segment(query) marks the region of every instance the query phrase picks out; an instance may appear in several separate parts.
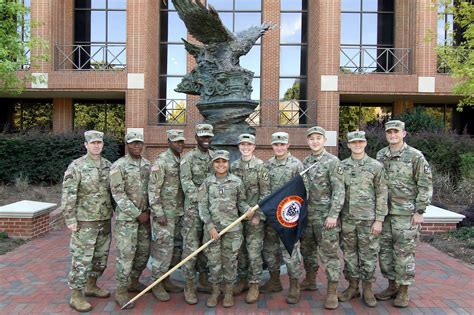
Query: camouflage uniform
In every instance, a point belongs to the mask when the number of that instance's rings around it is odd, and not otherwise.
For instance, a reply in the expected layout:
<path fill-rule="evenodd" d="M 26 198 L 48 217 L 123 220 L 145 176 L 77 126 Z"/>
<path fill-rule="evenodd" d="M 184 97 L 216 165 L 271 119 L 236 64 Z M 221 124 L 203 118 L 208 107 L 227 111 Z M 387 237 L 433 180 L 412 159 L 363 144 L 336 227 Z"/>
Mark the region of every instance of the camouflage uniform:
<path fill-rule="evenodd" d="M 87 154 L 73 161 L 69 166 L 64 174 L 62 198 L 62 206 L 66 225 L 77 224 L 77 230 L 72 233 L 70 247 L 72 257 L 71 268 L 68 278 L 68 284 L 71 289 L 83 289 L 88 277 L 97 278 L 102 275 L 106 267 L 111 239 L 111 219 L 113 210 L 109 186 L 109 174 L 111 163 L 103 157 L 96 161 Z"/>
<path fill-rule="evenodd" d="M 150 168 L 150 162 L 144 158 L 134 159 L 129 154 L 114 162 L 110 171 L 110 184 L 113 197 L 116 203 L 115 213 L 116 219 L 114 234 L 117 244 L 118 253 L 116 261 L 116 279 L 118 287 L 127 287 L 130 278 L 139 278 L 145 268 L 149 257 L 150 249 L 150 230 L 149 223 L 141 223 L 137 218 L 144 212 L 149 211 L 148 202 L 148 184 Z"/>
<path fill-rule="evenodd" d="M 160 277 L 181 260 L 181 249 L 182 239 L 181 235 L 184 201 L 184 195 L 181 187 L 180 178 L 180 158 L 175 155 L 170 148 L 160 155 L 154 163 L 151 170 L 149 186 L 149 197 L 153 219 L 152 222 L 152 274 L 155 279 Z M 165 216 L 167 220 L 167 225 L 160 225 L 155 218 Z"/>
<path fill-rule="evenodd" d="M 383 222 L 387 212 L 387 187 L 383 167 L 380 163 L 366 155 L 360 160 L 355 160 L 350 157 L 342 161 L 342 166 L 344 170 L 344 181 L 346 190 L 344 207 L 341 212 L 342 220 L 341 246 L 344 256 L 344 274 L 346 279 L 358 279 L 371 282 L 375 281 L 375 271 L 379 247 L 379 236 L 372 234 L 371 229 L 374 220 Z"/>
<path fill-rule="evenodd" d="M 414 283 L 415 269 L 415 250 L 419 227 L 411 225 L 411 219 L 417 210 L 423 212 L 430 203 L 432 194 L 432 176 L 430 167 L 421 152 L 403 142 L 402 148 L 396 152 L 391 152 L 389 147 L 381 149 L 377 154 L 377 160 L 383 164 L 388 182 L 388 209 L 389 213 L 384 222 L 381 237 L 379 260 L 381 270 L 384 277 L 401 285 L 409 285 Z"/>
<path fill-rule="evenodd" d="M 265 226 L 265 234 L 264 241 L 263 256 L 268 266 L 269 271 L 272 272 L 279 271 L 280 267 L 280 262 L 282 257 L 287 266 L 289 276 L 296 279 L 300 279 L 302 275 L 300 244 L 298 241 L 295 245 L 292 255 L 290 256 L 280 239 L 275 229 L 270 224 L 266 223 Z M 273 157 L 267 162 L 267 166 L 269 174 L 270 188 L 271 193 L 273 193 L 298 174 L 303 170 L 303 165 L 297 158 L 288 153 L 287 157 L 283 160 L 279 160 Z"/>
<path fill-rule="evenodd" d="M 249 283 L 258 283 L 262 275 L 262 255 L 265 224 L 265 216 L 260 209 L 254 214 L 260 216 L 260 223 L 255 226 L 248 221 L 243 221 L 243 231 L 244 241 L 239 253 L 238 260 L 238 266 L 239 276 L 248 279 Z M 242 180 L 246 193 L 247 203 L 252 207 L 256 205 L 265 197 L 270 193 L 268 171 L 263 162 L 254 156 L 248 162 L 241 159 L 234 161 L 231 166 L 231 172 Z"/>
<path fill-rule="evenodd" d="M 303 162 L 305 170 L 317 162 L 316 166 L 311 168 L 304 176 L 305 184 L 308 197 L 308 223 L 301 240 L 301 251 L 303 258 L 306 272 L 317 272 L 319 267 L 317 259 L 318 253 L 320 258 L 326 269 L 326 275 L 329 282 L 338 282 L 340 275 L 340 267 L 338 255 L 339 245 L 339 227 L 329 229 L 324 227 L 325 221 L 329 217 L 337 219 L 344 203 L 344 196 L 343 171 L 338 158 L 324 150 L 318 155 L 310 154 Z"/>

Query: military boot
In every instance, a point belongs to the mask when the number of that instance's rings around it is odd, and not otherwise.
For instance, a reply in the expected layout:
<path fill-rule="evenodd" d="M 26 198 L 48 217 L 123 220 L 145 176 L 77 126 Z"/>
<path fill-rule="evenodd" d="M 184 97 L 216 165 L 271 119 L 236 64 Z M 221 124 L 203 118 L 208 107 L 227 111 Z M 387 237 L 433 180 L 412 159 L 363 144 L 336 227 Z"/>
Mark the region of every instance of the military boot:
<path fill-rule="evenodd" d="M 279 292 L 283 290 L 280 278 L 280 271 L 278 270 L 276 271 L 270 271 L 270 278 L 264 285 L 260 287 L 260 291 L 263 293 Z"/>
<path fill-rule="evenodd" d="M 234 305 L 233 294 L 232 283 L 225 283 L 224 295 L 223 306 L 226 308 L 232 307 Z"/>
<path fill-rule="evenodd" d="M 164 286 L 167 292 L 176 293 L 183 292 L 183 287 L 178 285 L 173 282 L 169 276 L 168 277 L 164 279 Z"/>
<path fill-rule="evenodd" d="M 97 286 L 97 278 L 95 277 L 88 277 L 86 285 L 84 289 L 84 295 L 86 296 L 102 298 L 106 298 L 110 296 L 110 292 L 101 288 Z"/>
<path fill-rule="evenodd" d="M 393 303 L 393 305 L 397 307 L 404 308 L 408 306 L 410 299 L 409 300 L 408 289 L 408 285 L 400 285 L 398 294 Z"/>
<path fill-rule="evenodd" d="M 297 278 L 290 277 L 289 281 L 290 281 L 289 295 L 288 296 L 286 300 L 288 304 L 296 304 L 299 302 L 300 298 L 300 286 L 299 282 Z"/>
<path fill-rule="evenodd" d="M 129 283 L 128 288 L 128 292 L 140 292 L 146 289 L 148 287 L 139 281 L 139 277 L 131 277 Z"/>
<path fill-rule="evenodd" d="M 207 293 L 211 293 L 211 285 L 209 281 L 208 280 L 208 276 L 206 272 L 200 272 L 199 274 L 199 278 L 198 282 L 197 291 Z"/>
<path fill-rule="evenodd" d="M 184 294 L 185 302 L 188 304 L 193 305 L 197 303 L 198 301 L 196 293 L 196 291 L 194 283 L 194 279 L 187 278 L 186 281 L 184 289 Z"/>
<path fill-rule="evenodd" d="M 382 301 L 388 300 L 397 296 L 399 289 L 398 285 L 396 284 L 395 280 L 389 280 L 389 286 L 384 290 L 379 293 L 377 293 L 374 295 L 377 300 L 381 300 Z"/>
<path fill-rule="evenodd" d="M 327 293 L 327 294 L 326 300 L 324 306 L 326 309 L 335 309 L 338 307 L 338 303 L 337 290 L 338 282 L 328 282 Z"/>
<path fill-rule="evenodd" d="M 301 290 L 315 291 L 318 290 L 317 286 L 316 277 L 317 273 L 316 272 L 308 271 L 310 272 L 306 272 L 306 276 L 304 280 L 301 282 L 300 287 Z"/>
<path fill-rule="evenodd" d="M 165 290 L 163 282 L 160 282 L 152 288 L 152 293 L 155 298 L 159 301 L 165 302 L 170 300 L 170 297 L 166 290 Z"/>
<path fill-rule="evenodd" d="M 212 284 L 212 290 L 211 294 L 207 300 L 207 307 L 215 307 L 217 306 L 219 295 L 220 297 L 221 288 L 220 284 Z"/>
<path fill-rule="evenodd" d="M 363 299 L 366 305 L 370 307 L 376 307 L 377 305 L 377 301 L 374 295 L 372 288 L 372 283 L 369 281 L 364 281 L 362 282 L 363 292 Z"/>
<path fill-rule="evenodd" d="M 115 295 L 115 300 L 118 305 L 119 305 L 121 309 L 130 299 L 127 292 L 127 287 L 123 286 L 118 286 Z M 126 309 L 130 309 L 134 307 L 134 303 L 129 303 L 131 304 L 127 305 Z"/>
<path fill-rule="evenodd" d="M 88 312 L 92 310 L 92 308 L 91 304 L 86 301 L 82 294 L 82 290 L 80 289 L 73 289 L 72 292 L 69 303 L 70 307 L 79 312 Z"/>
<path fill-rule="evenodd" d="M 244 277 L 240 277 L 238 283 L 234 286 L 233 290 L 233 294 L 235 295 L 240 294 L 240 293 L 248 290 L 249 288 L 247 279 Z"/>
<path fill-rule="evenodd" d="M 259 284 L 257 283 L 251 283 L 246 298 L 246 303 L 251 304 L 257 302 L 259 295 Z"/>
<path fill-rule="evenodd" d="M 342 302 L 350 301 L 352 299 L 358 297 L 360 297 L 359 284 L 359 280 L 354 278 L 350 278 L 349 281 L 349 287 L 341 293 L 338 294 L 338 300 Z"/>

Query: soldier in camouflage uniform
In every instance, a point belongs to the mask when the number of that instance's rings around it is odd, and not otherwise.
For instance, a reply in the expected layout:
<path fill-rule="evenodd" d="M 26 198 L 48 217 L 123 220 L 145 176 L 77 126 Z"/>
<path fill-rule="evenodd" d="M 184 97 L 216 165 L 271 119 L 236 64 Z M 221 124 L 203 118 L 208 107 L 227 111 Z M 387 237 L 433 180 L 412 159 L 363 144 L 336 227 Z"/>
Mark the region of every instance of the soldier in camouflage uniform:
<path fill-rule="evenodd" d="M 207 307 L 214 307 L 217 305 L 219 296 L 221 291 L 221 285 L 224 281 L 224 295 L 223 307 L 229 307 L 233 306 L 233 292 L 232 287 L 237 275 L 237 256 L 243 240 L 242 231 L 242 227 L 240 223 L 224 234 L 220 238 L 218 233 L 239 218 L 239 214 L 245 213 L 250 208 L 246 202 L 245 188 L 240 178 L 228 172 L 229 168 L 229 152 L 224 150 L 217 150 L 214 155 L 212 163 L 215 174 L 206 178 L 199 189 L 199 215 L 204 224 L 204 243 L 211 239 L 215 240 L 205 250 L 208 260 L 208 264 L 210 272 L 210 281 L 212 284 L 212 291 L 210 296 L 207 301 Z"/>
<path fill-rule="evenodd" d="M 295 304 L 299 302 L 300 294 L 299 280 L 302 274 L 300 247 L 300 243 L 296 242 L 293 252 L 291 256 L 285 248 L 276 231 L 270 224 L 266 222 L 265 229 L 263 256 L 267 264 L 270 274 L 270 278 L 260 289 L 261 292 L 266 293 L 282 291 L 282 287 L 280 277 L 280 264 L 282 257 L 287 267 L 290 280 L 290 287 L 289 294 L 286 300 L 288 304 Z M 269 174 L 270 188 L 271 194 L 277 190 L 303 170 L 303 165 L 299 160 L 288 152 L 289 144 L 289 135 L 284 132 L 277 132 L 272 134 L 272 148 L 275 155 L 267 162 L 267 166 Z"/>
<path fill-rule="evenodd" d="M 154 280 L 158 279 L 181 260 L 182 244 L 181 230 L 184 211 L 184 195 L 182 190 L 179 176 L 180 170 L 181 153 L 182 153 L 185 139 L 183 130 L 168 130 L 168 149 L 159 156 L 154 163 L 151 170 L 149 185 L 149 199 L 151 208 L 152 222 L 152 244 L 151 248 L 152 258 L 152 276 Z M 153 293 L 156 298 L 161 301 L 168 301 L 170 297 L 167 291 L 174 292 L 182 292 L 183 289 L 172 283 L 169 277 L 164 280 L 153 287 Z"/>
<path fill-rule="evenodd" d="M 415 254 L 416 242 L 420 226 L 423 221 L 423 214 L 430 203 L 432 194 L 432 179 L 431 168 L 421 152 L 403 142 L 406 135 L 405 125 L 402 121 L 392 120 L 385 124 L 386 136 L 389 146 L 382 149 L 377 153 L 377 160 L 383 164 L 388 182 L 388 214 L 385 218 L 382 230 L 379 259 L 380 266 L 383 276 L 389 280 L 389 287 L 374 296 L 379 300 L 387 300 L 396 296 L 394 306 L 405 307 L 409 304 L 408 286 L 414 283 L 415 269 Z"/>
<path fill-rule="evenodd" d="M 379 248 L 379 235 L 382 229 L 382 224 L 387 213 L 387 186 L 383 166 L 377 161 L 366 155 L 365 150 L 367 143 L 364 131 L 356 131 L 347 133 L 348 145 L 352 156 L 342 161 L 342 166 L 344 170 L 344 179 L 346 191 L 344 205 L 341 213 L 342 221 L 341 246 L 344 256 L 344 274 L 350 285 L 339 297 L 339 301 L 348 301 L 353 298 L 360 296 L 359 287 L 359 280 L 362 280 L 364 302 L 371 307 L 375 307 L 377 303 L 372 290 L 372 284 L 375 280 L 375 272 Z"/>
<path fill-rule="evenodd" d="M 193 252 L 199 248 L 202 243 L 203 231 L 203 224 L 199 217 L 198 208 L 198 189 L 206 178 L 211 175 L 211 161 L 213 152 L 209 148 L 213 135 L 213 127 L 208 124 L 200 124 L 196 126 L 196 133 L 195 138 L 197 143 L 197 147 L 190 151 L 181 159 L 180 168 L 180 178 L 183 191 L 185 196 L 184 207 L 183 227 L 182 231 L 183 239 L 183 258 L 187 257 Z M 199 289 L 210 293 L 210 285 L 207 278 L 206 258 L 201 252 L 197 258 L 193 257 L 187 263 L 183 265 L 183 274 L 186 279 L 184 291 L 185 303 L 194 304 L 198 302 L 194 285 L 194 281 L 196 270 L 196 265 L 199 272 Z"/>
<path fill-rule="evenodd" d="M 139 277 L 146 267 L 150 251 L 150 229 L 148 199 L 148 184 L 150 168 L 150 162 L 141 156 L 144 142 L 143 134 L 135 131 L 131 131 L 126 134 L 125 139 L 128 154 L 114 162 L 110 171 L 110 184 L 112 195 L 116 203 L 115 214 L 116 219 L 114 232 L 118 251 L 116 262 L 116 278 L 117 288 L 115 296 L 115 300 L 121 308 L 129 301 L 128 292 L 140 292 L 147 287 L 139 282 Z M 126 307 L 134 308 L 133 302 Z"/>
<path fill-rule="evenodd" d="M 338 307 L 337 288 L 340 275 L 340 266 L 338 254 L 339 246 L 339 233 L 338 218 L 344 202 L 344 194 L 343 171 L 338 158 L 325 150 L 324 146 L 326 142 L 325 131 L 322 127 L 316 126 L 308 129 L 307 134 L 307 142 L 313 153 L 306 157 L 303 163 L 305 169 L 315 165 L 304 176 L 308 199 L 308 224 L 301 240 L 301 252 L 303 257 L 306 274 L 306 278 L 302 285 L 303 289 L 317 290 L 316 281 L 316 276 L 318 268 L 317 254 L 325 266 L 327 279 L 327 295 L 324 307 L 328 309 L 334 309 Z"/>
<path fill-rule="evenodd" d="M 70 247 L 72 257 L 71 268 L 68 278 L 69 288 L 73 291 L 70 300 L 70 306 L 81 313 L 89 311 L 93 308 L 82 296 L 83 288 L 85 296 L 92 296 L 104 298 L 111 296 L 109 292 L 96 286 L 97 278 L 101 276 L 106 268 L 111 239 L 111 219 L 113 210 L 109 186 L 109 172 L 111 163 L 101 156 L 103 145 L 103 133 L 95 130 L 85 131 L 85 146 L 87 150 L 87 154 L 73 161 L 68 167 L 64 175 L 62 197 L 62 207 L 67 227 L 72 231 Z"/>
<path fill-rule="evenodd" d="M 254 303 L 258 300 L 259 292 L 259 284 L 262 274 L 262 256 L 265 221 L 265 215 L 259 209 L 250 221 L 243 221 L 243 232 L 244 240 L 238 256 L 238 268 L 240 280 L 234 290 L 234 294 L 242 292 L 247 285 L 247 280 L 250 287 L 250 289 L 246 297 L 246 303 Z M 245 188 L 248 204 L 253 207 L 260 201 L 270 193 L 269 184 L 268 171 L 264 164 L 264 162 L 253 155 L 255 148 L 255 136 L 248 134 L 243 134 L 239 136 L 239 149 L 242 157 L 231 164 L 231 173 L 235 175 L 241 179 Z"/>

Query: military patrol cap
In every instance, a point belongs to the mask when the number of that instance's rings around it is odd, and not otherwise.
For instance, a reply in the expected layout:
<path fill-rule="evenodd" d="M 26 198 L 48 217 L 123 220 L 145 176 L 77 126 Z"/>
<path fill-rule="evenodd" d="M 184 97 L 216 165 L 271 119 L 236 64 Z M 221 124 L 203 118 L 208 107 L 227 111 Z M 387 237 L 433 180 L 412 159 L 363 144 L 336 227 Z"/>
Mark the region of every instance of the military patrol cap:
<path fill-rule="evenodd" d="M 209 136 L 213 137 L 214 136 L 213 131 L 213 126 L 209 124 L 200 124 L 196 125 L 196 135 L 199 136 Z"/>
<path fill-rule="evenodd" d="M 313 134 L 316 133 L 321 135 L 325 137 L 325 132 L 327 131 L 323 128 L 318 126 L 315 126 L 308 129 L 306 134 L 307 136 L 308 137 Z"/>
<path fill-rule="evenodd" d="M 403 121 L 397 120 L 389 120 L 385 125 L 385 131 L 387 131 L 390 129 L 396 129 L 400 131 L 404 131 L 405 129 L 405 124 Z"/>
<path fill-rule="evenodd" d="M 359 141 L 366 141 L 365 134 L 365 132 L 363 131 L 354 131 L 353 132 L 349 132 L 347 133 L 347 137 L 349 144 L 350 142 Z"/>
<path fill-rule="evenodd" d="M 239 137 L 239 144 L 243 142 L 252 143 L 250 144 L 255 144 L 255 140 L 256 140 L 255 136 L 251 134 L 241 134 Z"/>
<path fill-rule="evenodd" d="M 272 140 L 271 144 L 281 143 L 286 144 L 288 144 L 289 140 L 289 134 L 285 132 L 276 132 L 272 134 Z"/>
<path fill-rule="evenodd" d="M 169 141 L 174 142 L 182 140 L 182 141 L 186 140 L 184 136 L 184 130 L 180 130 L 174 129 L 172 130 L 168 130 L 166 131 Z"/>
<path fill-rule="evenodd" d="M 140 142 L 144 142 L 144 137 L 142 133 L 135 131 L 130 131 L 126 134 L 125 139 L 126 143 L 131 143 L 136 141 Z"/>
<path fill-rule="evenodd" d="M 84 136 L 87 143 L 93 142 L 94 141 L 98 141 L 103 142 L 103 137 L 104 133 L 99 131 L 93 130 L 89 130 L 84 133 Z"/>
<path fill-rule="evenodd" d="M 228 161 L 229 159 L 229 152 L 226 150 L 217 150 L 215 151 L 213 156 L 212 161 L 213 162 L 218 159 L 223 159 Z"/>

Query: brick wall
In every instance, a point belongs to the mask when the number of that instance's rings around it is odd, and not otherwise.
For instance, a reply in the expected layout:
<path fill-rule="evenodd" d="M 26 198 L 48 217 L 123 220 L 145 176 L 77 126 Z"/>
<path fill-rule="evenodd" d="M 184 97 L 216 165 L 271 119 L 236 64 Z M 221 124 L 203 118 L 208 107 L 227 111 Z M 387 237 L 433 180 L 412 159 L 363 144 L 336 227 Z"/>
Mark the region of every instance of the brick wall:
<path fill-rule="evenodd" d="M 423 223 L 422 225 L 421 234 L 424 235 L 434 235 L 432 234 L 446 232 L 451 230 L 456 229 L 456 223 Z"/>
<path fill-rule="evenodd" d="M 49 213 L 44 213 L 36 217 L 30 218 L 0 218 L 0 231 L 7 232 L 9 237 L 14 238 L 28 239 L 33 238 L 40 236 L 44 234 L 50 230 L 49 217 Z"/>

